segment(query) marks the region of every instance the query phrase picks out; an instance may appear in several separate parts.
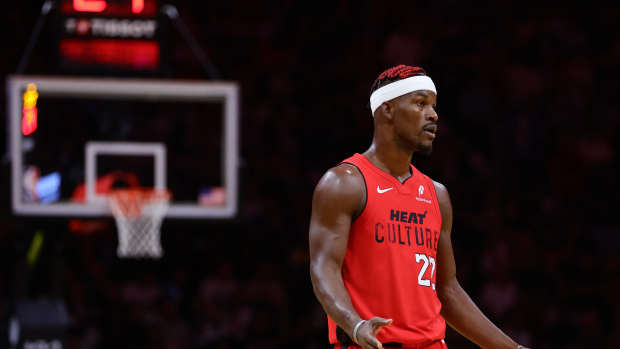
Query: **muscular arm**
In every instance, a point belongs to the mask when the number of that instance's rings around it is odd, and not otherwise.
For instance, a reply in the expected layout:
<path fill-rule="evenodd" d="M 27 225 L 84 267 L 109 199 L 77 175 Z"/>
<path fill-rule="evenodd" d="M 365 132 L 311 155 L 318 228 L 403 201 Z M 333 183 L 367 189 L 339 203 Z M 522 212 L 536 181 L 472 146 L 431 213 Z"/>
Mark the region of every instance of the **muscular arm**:
<path fill-rule="evenodd" d="M 353 218 L 360 214 L 365 202 L 365 185 L 359 171 L 350 165 L 343 164 L 328 171 L 318 183 L 314 193 L 312 207 L 309 236 L 310 258 L 310 271 L 314 292 L 326 313 L 352 338 L 355 325 L 362 320 L 354 308 L 342 278 L 342 265 L 346 251 L 350 228 Z M 390 324 L 391 320 L 375 317 L 358 328 L 358 343 L 364 348 L 382 348 L 381 344 L 374 337 L 381 327 Z"/>
<path fill-rule="evenodd" d="M 312 213 L 309 232 L 310 264 L 311 277 L 315 294 L 326 312 L 338 325 L 352 337 L 353 327 L 361 319 L 353 307 L 349 295 L 344 286 L 341 270 L 346 250 L 352 217 L 362 209 L 364 194 L 362 189 L 364 185 L 357 170 L 347 165 L 341 165 L 330 170 L 323 176 L 315 189 L 312 205 Z"/>
<path fill-rule="evenodd" d="M 439 241 L 438 256 L 437 292 L 442 305 L 441 314 L 449 325 L 464 336 L 483 348 L 517 349 L 518 344 L 500 330 L 485 316 L 461 287 L 456 277 L 456 269 L 451 240 L 452 218 L 452 208 L 448 191 L 442 184 L 435 182 L 435 186 L 442 216 L 442 228 Z"/>

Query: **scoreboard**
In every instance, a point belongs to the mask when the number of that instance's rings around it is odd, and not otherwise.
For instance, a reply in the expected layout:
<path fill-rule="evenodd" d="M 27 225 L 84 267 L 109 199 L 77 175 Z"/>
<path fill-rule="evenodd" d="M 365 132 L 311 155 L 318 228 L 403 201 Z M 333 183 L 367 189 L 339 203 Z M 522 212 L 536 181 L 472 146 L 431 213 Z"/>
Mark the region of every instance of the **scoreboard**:
<path fill-rule="evenodd" d="M 59 17 L 56 27 L 59 34 L 58 47 L 58 52 L 62 66 L 71 69 L 102 69 L 144 71 L 151 71 L 159 69 L 161 64 L 162 38 L 161 18 L 159 12 L 159 5 L 157 0 L 60 0 Z"/>

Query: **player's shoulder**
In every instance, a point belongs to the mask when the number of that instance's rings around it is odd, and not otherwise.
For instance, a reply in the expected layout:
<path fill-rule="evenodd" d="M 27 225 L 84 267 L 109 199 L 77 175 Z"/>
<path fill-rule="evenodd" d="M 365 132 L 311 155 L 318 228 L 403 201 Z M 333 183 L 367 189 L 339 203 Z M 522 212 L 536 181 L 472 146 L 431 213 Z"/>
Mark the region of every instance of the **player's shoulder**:
<path fill-rule="evenodd" d="M 341 163 L 326 171 L 317 184 L 314 193 L 314 199 L 322 201 L 335 201 L 343 203 L 350 203 L 355 206 L 364 201 L 366 188 L 364 178 L 360 171 L 356 166 L 346 163 Z"/>
<path fill-rule="evenodd" d="M 328 191 L 341 194 L 349 194 L 358 193 L 363 189 L 364 181 L 363 176 L 358 168 L 351 164 L 342 162 L 326 171 L 317 184 L 315 191 Z"/>
<path fill-rule="evenodd" d="M 319 181 L 315 189 L 313 197 L 313 209 L 321 207 L 324 210 L 331 211 L 332 214 L 338 212 L 345 211 L 353 216 L 358 216 L 365 204 L 365 184 L 362 175 L 356 167 L 347 163 L 342 163 L 326 171 L 326 172 Z"/>
<path fill-rule="evenodd" d="M 431 179 L 432 182 L 435 188 L 436 195 L 440 210 L 442 213 L 442 215 L 448 213 L 452 211 L 452 206 L 451 201 L 448 190 L 445 185 L 437 181 Z"/>
<path fill-rule="evenodd" d="M 445 185 L 440 182 L 434 180 L 429 178 L 433 184 L 435 188 L 435 190 L 438 196 L 441 195 L 447 195 L 448 193 L 448 191 Z"/>

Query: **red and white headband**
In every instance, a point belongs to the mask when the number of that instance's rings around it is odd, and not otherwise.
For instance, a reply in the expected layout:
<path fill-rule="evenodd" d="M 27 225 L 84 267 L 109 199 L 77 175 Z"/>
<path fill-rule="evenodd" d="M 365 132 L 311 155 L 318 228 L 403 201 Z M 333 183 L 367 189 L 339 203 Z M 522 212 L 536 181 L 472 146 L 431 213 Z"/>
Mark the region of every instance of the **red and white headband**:
<path fill-rule="evenodd" d="M 429 90 L 437 94 L 436 88 L 431 78 L 425 75 L 417 75 L 393 82 L 378 89 L 373 92 L 370 97 L 370 105 L 373 116 L 376 109 L 385 102 L 414 91 L 423 90 Z"/>

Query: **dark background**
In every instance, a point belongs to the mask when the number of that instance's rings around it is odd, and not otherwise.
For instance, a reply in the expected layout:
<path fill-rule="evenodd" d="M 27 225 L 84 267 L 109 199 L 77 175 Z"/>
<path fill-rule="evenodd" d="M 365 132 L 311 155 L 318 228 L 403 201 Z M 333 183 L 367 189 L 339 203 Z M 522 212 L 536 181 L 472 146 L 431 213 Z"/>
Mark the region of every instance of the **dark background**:
<path fill-rule="evenodd" d="M 398 63 L 423 66 L 439 88 L 439 132 L 431 158 L 414 157 L 415 166 L 449 188 L 455 210 L 453 237 L 460 282 L 487 315 L 515 339 L 534 348 L 617 348 L 620 342 L 618 289 L 619 283 L 618 167 L 619 159 L 617 84 L 619 80 L 620 42 L 617 32 L 618 9 L 562 3 L 544 5 L 505 1 L 475 6 L 458 1 L 412 2 L 333 1 L 329 2 L 191 1 L 176 1 L 181 15 L 224 79 L 239 81 L 242 93 L 241 144 L 241 205 L 238 217 L 230 221 L 165 221 L 163 229 L 164 258 L 156 263 L 117 260 L 115 229 L 111 219 L 99 233 L 79 236 L 68 231 L 68 219 L 15 217 L 10 209 L 9 162 L 3 162 L 0 225 L 0 316 L 3 336 L 17 299 L 62 298 L 70 314 L 67 341 L 70 348 L 327 348 L 326 319 L 312 292 L 308 269 L 307 232 L 312 191 L 323 172 L 354 152 L 363 152 L 370 144 L 373 124 L 367 103 L 371 82 L 385 69 Z M 14 73 L 40 9 L 41 0 L 2 3 L 3 40 L 0 67 L 3 76 Z M 178 34 L 171 28 L 166 78 L 203 79 L 208 77 Z M 48 58 L 53 48 L 45 30 L 25 72 L 29 74 L 63 74 Z M 36 229 L 45 233 L 45 243 L 36 266 L 25 266 L 25 253 Z M 446 339 L 451 349 L 475 347 L 450 330 Z M 6 110 L 4 83 L 0 92 L 0 109 Z"/>

